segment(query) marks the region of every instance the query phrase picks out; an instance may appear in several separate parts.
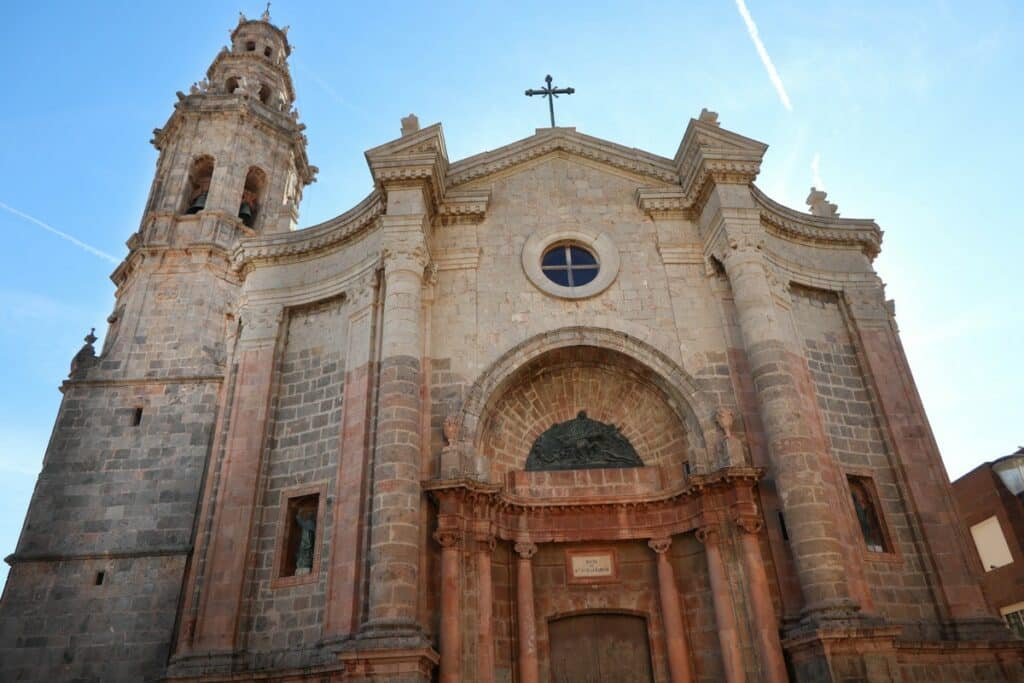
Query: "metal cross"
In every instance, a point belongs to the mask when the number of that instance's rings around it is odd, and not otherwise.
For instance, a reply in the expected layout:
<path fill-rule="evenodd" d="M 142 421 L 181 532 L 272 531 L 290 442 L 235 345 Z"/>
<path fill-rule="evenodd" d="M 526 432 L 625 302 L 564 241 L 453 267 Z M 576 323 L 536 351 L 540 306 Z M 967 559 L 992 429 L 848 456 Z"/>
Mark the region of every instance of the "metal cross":
<path fill-rule="evenodd" d="M 576 91 L 572 87 L 564 88 L 556 88 L 552 87 L 552 75 L 546 75 L 545 80 L 547 87 L 540 89 L 529 89 L 525 91 L 525 95 L 529 96 L 540 95 L 547 97 L 549 100 L 549 107 L 551 126 L 554 129 L 555 123 L 553 107 L 553 99 L 557 97 L 561 94 L 570 95 Z"/>

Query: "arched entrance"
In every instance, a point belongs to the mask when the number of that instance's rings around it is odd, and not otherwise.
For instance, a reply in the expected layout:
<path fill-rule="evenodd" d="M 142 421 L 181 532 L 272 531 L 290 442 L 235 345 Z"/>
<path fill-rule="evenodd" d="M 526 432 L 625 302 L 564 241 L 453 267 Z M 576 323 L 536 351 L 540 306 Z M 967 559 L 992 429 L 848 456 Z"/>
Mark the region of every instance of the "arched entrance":
<path fill-rule="evenodd" d="M 652 683 L 653 677 L 647 622 L 642 616 L 617 613 L 591 613 L 564 617 L 548 621 L 552 683 Z"/>

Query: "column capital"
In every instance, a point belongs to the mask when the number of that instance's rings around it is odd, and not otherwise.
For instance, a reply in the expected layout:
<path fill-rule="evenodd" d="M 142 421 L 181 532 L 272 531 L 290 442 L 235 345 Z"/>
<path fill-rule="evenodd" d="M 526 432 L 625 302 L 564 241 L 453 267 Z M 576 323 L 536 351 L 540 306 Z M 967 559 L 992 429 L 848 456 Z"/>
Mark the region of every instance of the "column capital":
<path fill-rule="evenodd" d="M 671 537 L 664 537 L 660 538 L 653 538 L 648 541 L 648 545 L 653 551 L 659 555 L 664 555 L 670 548 L 672 541 Z"/>
<path fill-rule="evenodd" d="M 454 529 L 438 529 L 433 534 L 433 539 L 444 548 L 456 547 L 461 545 L 463 535 L 461 531 Z"/>
<path fill-rule="evenodd" d="M 496 546 L 496 539 L 493 533 L 477 533 L 474 537 L 477 551 L 482 553 L 489 554 L 493 553 Z"/>
<path fill-rule="evenodd" d="M 345 293 L 349 301 L 352 314 L 358 313 L 370 306 L 373 302 L 377 287 L 377 272 L 373 268 L 365 272 L 355 279 Z"/>
<path fill-rule="evenodd" d="M 397 272 L 406 271 L 415 274 L 418 279 L 423 279 L 425 270 L 429 262 L 427 251 L 423 244 L 391 247 L 384 249 L 382 254 L 385 272 L 388 277 Z"/>
<path fill-rule="evenodd" d="M 716 544 L 720 538 L 721 526 L 719 523 L 709 523 L 697 529 L 695 534 L 698 541 L 707 546 L 708 545 Z"/>
<path fill-rule="evenodd" d="M 741 515 L 736 516 L 734 520 L 736 524 L 743 532 L 755 535 L 758 534 L 763 527 L 763 521 L 759 516 L 753 515 Z"/>
<path fill-rule="evenodd" d="M 279 304 L 270 304 L 264 305 L 254 304 L 241 307 L 240 315 L 242 323 L 240 342 L 241 348 L 258 348 L 275 345 L 277 339 L 280 326 L 284 318 L 284 307 Z"/>
<path fill-rule="evenodd" d="M 537 545 L 531 542 L 518 542 L 514 544 L 514 549 L 521 559 L 528 560 L 534 556 L 538 549 Z"/>

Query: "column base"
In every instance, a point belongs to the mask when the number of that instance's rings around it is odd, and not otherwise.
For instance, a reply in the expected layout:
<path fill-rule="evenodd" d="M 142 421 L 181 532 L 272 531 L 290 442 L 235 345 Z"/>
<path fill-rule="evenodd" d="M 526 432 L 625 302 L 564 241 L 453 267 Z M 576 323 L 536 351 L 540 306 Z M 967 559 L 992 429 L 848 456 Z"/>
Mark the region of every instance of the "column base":
<path fill-rule="evenodd" d="M 432 649 L 432 644 L 430 639 L 419 624 L 415 621 L 402 619 L 383 619 L 365 622 L 360 627 L 353 642 L 357 648 L 371 650 L 408 649 Z"/>
<path fill-rule="evenodd" d="M 360 682 L 418 683 L 429 683 L 432 679 L 432 673 L 440 661 L 438 653 L 430 647 L 424 648 L 360 649 L 339 653 L 339 658 L 345 665 L 345 681 Z"/>

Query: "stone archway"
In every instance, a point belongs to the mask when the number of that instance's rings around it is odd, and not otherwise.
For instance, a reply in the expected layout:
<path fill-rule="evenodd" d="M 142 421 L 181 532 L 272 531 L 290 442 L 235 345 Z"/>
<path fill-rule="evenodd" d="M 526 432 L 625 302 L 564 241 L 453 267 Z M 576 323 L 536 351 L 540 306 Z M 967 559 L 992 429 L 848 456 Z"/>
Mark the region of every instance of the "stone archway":
<path fill-rule="evenodd" d="M 707 443 L 713 443 L 715 429 L 712 417 L 714 402 L 703 397 L 692 377 L 666 355 L 648 344 L 626 334 L 598 328 L 572 327 L 542 334 L 522 342 L 505 353 L 478 378 L 469 391 L 458 416 L 460 440 L 467 451 L 481 453 L 488 420 L 494 415 L 496 405 L 526 373 L 536 373 L 538 369 L 573 363 L 573 355 L 581 353 L 586 356 L 584 363 L 610 368 L 661 395 L 665 407 L 673 412 L 685 432 L 687 456 L 693 471 L 708 471 Z"/>
<path fill-rule="evenodd" d="M 615 612 L 589 612 L 548 620 L 551 679 L 554 683 L 650 683 L 654 681 L 647 620 L 639 615 Z"/>

